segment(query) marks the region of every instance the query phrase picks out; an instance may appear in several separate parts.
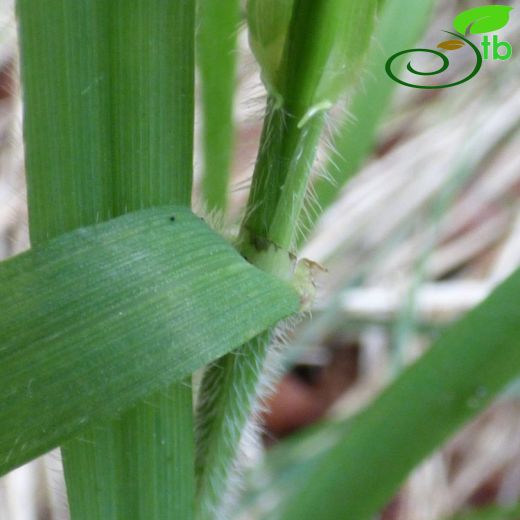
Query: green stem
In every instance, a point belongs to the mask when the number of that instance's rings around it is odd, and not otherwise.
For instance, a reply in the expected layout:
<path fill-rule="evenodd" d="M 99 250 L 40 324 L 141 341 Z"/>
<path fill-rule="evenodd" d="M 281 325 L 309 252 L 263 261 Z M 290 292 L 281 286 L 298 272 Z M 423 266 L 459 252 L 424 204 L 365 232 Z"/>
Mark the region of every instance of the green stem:
<path fill-rule="evenodd" d="M 320 113 L 310 119 L 301 129 L 298 125 L 298 116 L 287 112 L 285 107 L 277 108 L 275 100 L 269 99 L 258 159 L 256 164 L 248 206 L 248 212 L 242 225 L 240 241 L 243 253 L 247 255 L 255 255 L 255 251 L 261 254 L 265 247 L 258 243 L 259 239 L 272 243 L 279 248 L 288 250 L 292 247 L 297 231 L 297 224 L 304 201 L 309 177 L 317 150 L 324 123 L 324 116 Z M 254 257 L 247 256 L 252 263 L 256 263 Z"/>
<path fill-rule="evenodd" d="M 289 248 L 294 239 L 297 219 L 303 204 L 307 185 L 323 124 L 323 118 L 319 115 L 312 119 L 302 128 L 298 128 L 294 117 L 289 117 L 270 100 L 263 135 L 259 158 L 255 172 L 249 206 L 253 208 L 242 227 L 240 249 L 249 261 L 258 267 L 283 279 L 290 279 L 293 269 Z M 202 520 L 211 520 L 221 509 L 236 459 L 241 438 L 261 393 L 261 379 L 270 342 L 271 334 L 264 334 L 210 366 L 205 373 L 200 392 L 197 414 L 197 519 Z M 267 191 L 271 192 L 269 196 L 260 196 Z"/>
<path fill-rule="evenodd" d="M 359 4 L 350 0 L 295 0 L 281 62 L 275 73 L 278 92 L 269 96 L 259 153 L 246 212 L 237 244 L 243 256 L 256 266 L 282 279 L 291 280 L 294 270 L 292 249 L 297 235 L 300 216 L 325 119 L 324 109 L 335 99 L 337 79 L 343 80 L 345 70 L 363 54 L 370 31 L 360 32 L 356 25 L 367 25 L 375 12 L 375 1 Z M 232 466 L 236 461 L 241 434 L 259 397 L 260 382 L 270 337 L 264 336 L 257 339 L 253 345 L 245 345 L 207 369 L 201 388 L 202 401 L 197 414 L 197 487 L 200 520 L 208 520 L 219 510 L 227 489 Z"/>
<path fill-rule="evenodd" d="M 254 406 L 259 389 L 260 377 L 269 345 L 270 333 L 264 333 L 242 347 L 239 351 L 223 357 L 208 368 L 204 375 L 199 395 L 197 411 L 197 453 L 196 464 L 197 486 L 197 519 L 209 520 L 218 517 L 232 471 L 231 467 L 235 460 L 237 449 Z M 241 396 L 236 396 L 239 389 Z"/>
<path fill-rule="evenodd" d="M 298 218 L 302 207 L 323 124 L 323 115 L 316 115 L 300 128 L 300 123 L 310 105 L 316 82 L 316 70 L 307 70 L 315 58 L 315 49 L 304 37 L 314 36 L 311 2 L 307 0 L 298 0 L 295 4 L 285 56 L 286 67 L 283 83 L 291 94 L 285 97 L 282 104 L 272 96 L 268 100 L 258 159 L 255 168 L 246 217 L 242 224 L 238 246 L 242 253 L 252 264 L 282 279 L 290 279 L 293 267 L 289 251 L 295 238 Z M 221 511 L 224 498 L 228 489 L 233 466 L 236 462 L 240 441 L 255 404 L 259 398 L 260 381 L 269 344 L 269 336 L 263 335 L 208 368 L 203 379 L 197 416 L 197 520 L 210 520 Z M 305 71 L 311 72 L 309 80 L 298 83 Z M 319 40 L 314 41 L 319 47 Z"/>

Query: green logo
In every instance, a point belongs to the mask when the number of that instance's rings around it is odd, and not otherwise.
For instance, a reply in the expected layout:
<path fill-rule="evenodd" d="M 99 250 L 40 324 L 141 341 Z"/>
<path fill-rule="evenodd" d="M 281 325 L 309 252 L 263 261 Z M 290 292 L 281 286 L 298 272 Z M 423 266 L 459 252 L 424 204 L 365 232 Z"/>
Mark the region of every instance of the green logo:
<path fill-rule="evenodd" d="M 455 17 L 453 24 L 457 32 L 443 31 L 455 38 L 443 41 L 436 46 L 438 50 L 422 48 L 403 50 L 391 56 L 386 63 L 386 71 L 390 78 L 404 86 L 422 89 L 437 89 L 453 87 L 465 83 L 477 75 L 481 68 L 484 60 L 490 59 L 503 61 L 508 60 L 512 57 L 513 49 L 510 43 L 505 41 L 499 41 L 498 36 L 494 35 L 491 41 L 487 33 L 496 31 L 507 25 L 512 7 L 501 5 L 490 5 L 466 10 Z M 418 76 L 435 76 L 447 70 L 450 64 L 446 52 L 455 51 L 467 46 L 473 50 L 475 57 L 475 64 L 473 69 L 464 79 L 447 84 L 430 86 L 418 85 L 402 80 L 395 75 L 392 69 L 395 60 L 406 54 L 418 52 L 432 54 L 440 58 L 442 63 L 435 71 L 425 72 L 415 69 L 410 61 L 405 68 L 411 73 Z M 482 52 L 478 46 L 467 38 L 471 35 L 481 35 L 485 33 L 480 44 Z"/>

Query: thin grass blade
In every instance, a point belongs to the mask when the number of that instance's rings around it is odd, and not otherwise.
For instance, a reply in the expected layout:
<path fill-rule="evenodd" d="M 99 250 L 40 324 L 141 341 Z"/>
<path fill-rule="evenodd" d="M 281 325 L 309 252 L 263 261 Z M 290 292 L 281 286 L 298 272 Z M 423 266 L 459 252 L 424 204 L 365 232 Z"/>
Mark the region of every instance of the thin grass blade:
<path fill-rule="evenodd" d="M 237 40 L 240 18 L 240 4 L 238 0 L 201 0 L 198 6 L 197 52 L 202 106 L 204 167 L 202 181 L 203 200 L 209 211 L 214 210 L 225 212 L 227 205 L 228 189 L 234 144 L 233 104 L 236 80 Z"/>
<path fill-rule="evenodd" d="M 100 225 L 72 232 L 0 264 L 0 296 L 11 303 L 0 316 L 0 377 L 3 389 L 0 413 L 0 473 L 5 472 L 54 447 L 91 423 L 117 415 L 138 401 L 182 378 L 267 329 L 299 307 L 299 298 L 291 288 L 251 266 L 228 244 L 185 207 L 169 207 L 130 214 Z"/>
<path fill-rule="evenodd" d="M 374 32 L 372 44 L 366 60 L 366 68 L 356 87 L 356 91 L 347 108 L 349 116 L 333 136 L 331 156 L 326 168 L 326 174 L 315 182 L 316 203 L 306 216 L 302 227 L 307 230 L 311 230 L 320 214 L 333 202 L 342 188 L 358 171 L 374 146 L 378 126 L 385 113 L 397 85 L 385 73 L 385 61 L 395 52 L 412 47 L 423 33 L 432 11 L 435 2 L 431 0 L 411 3 L 405 0 L 386 0 L 382 9 Z M 403 25 L 402 20 L 407 20 Z"/>
<path fill-rule="evenodd" d="M 520 290 L 520 269 L 494 291 L 488 299 L 444 334 L 436 344 L 418 362 L 402 374 L 377 400 L 358 416 L 350 421 L 346 435 L 325 452 L 310 470 L 306 479 L 287 500 L 285 506 L 271 518 L 307 520 L 318 518 L 322 520 L 368 520 L 390 500 L 408 473 L 422 460 L 468 420 L 489 405 L 494 396 L 520 374 L 520 308 L 517 295 Z"/>

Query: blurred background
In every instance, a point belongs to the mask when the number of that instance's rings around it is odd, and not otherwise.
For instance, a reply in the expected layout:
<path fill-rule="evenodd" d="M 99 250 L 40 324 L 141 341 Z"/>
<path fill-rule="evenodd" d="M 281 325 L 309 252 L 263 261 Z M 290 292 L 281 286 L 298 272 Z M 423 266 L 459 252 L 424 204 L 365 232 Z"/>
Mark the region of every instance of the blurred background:
<path fill-rule="evenodd" d="M 259 519 L 277 504 L 286 488 L 317 452 L 345 433 L 345 420 L 357 412 L 429 347 L 442 330 L 482 300 L 520 264 L 520 60 L 515 51 L 520 48 L 520 2 L 498 2 L 516 8 L 508 25 L 498 35 L 513 45 L 513 58 L 508 61 L 486 61 L 477 78 L 459 87 L 440 90 L 422 90 L 403 87 L 379 77 L 388 54 L 385 44 L 409 24 L 415 24 L 419 47 L 436 48 L 458 12 L 487 2 L 443 0 L 424 0 L 425 10 L 410 21 L 405 12 L 398 26 L 376 30 L 366 68 L 355 89 L 333 111 L 316 168 L 316 183 L 340 170 L 350 180 L 332 204 L 322 212 L 313 205 L 310 191 L 307 222 L 317 220 L 316 228 L 301 244 L 300 256 L 316 263 L 317 298 L 312 311 L 296 326 L 284 332 L 285 344 L 279 355 L 284 369 L 273 395 L 265 402 L 263 449 L 251 447 L 243 492 L 232 518 Z M 487 411 L 473 421 L 412 473 L 396 497 L 380 515 L 380 520 L 446 520 L 476 509 L 496 520 L 504 518 L 488 508 L 520 503 L 520 383 L 512 385 Z M 12 0 L 0 0 L 0 258 L 6 258 L 29 248 L 23 166 L 23 152 L 15 25 Z M 223 220 L 229 230 L 237 224 L 245 204 L 260 135 L 265 96 L 244 27 L 239 32 L 239 61 L 235 107 L 236 139 L 230 213 Z M 0 520 L 63 520 L 67 518 L 66 495 L 57 451 L 18 469 L 0 480 Z M 457 65 L 447 79 L 460 77 L 460 70 L 472 67 L 472 54 L 457 50 Z M 339 146 L 335 135 L 348 122 L 348 146 Z M 196 188 L 194 204 L 201 206 Z M 196 167 L 203 168 L 199 153 Z M 520 513 L 506 518 L 520 520 Z"/>

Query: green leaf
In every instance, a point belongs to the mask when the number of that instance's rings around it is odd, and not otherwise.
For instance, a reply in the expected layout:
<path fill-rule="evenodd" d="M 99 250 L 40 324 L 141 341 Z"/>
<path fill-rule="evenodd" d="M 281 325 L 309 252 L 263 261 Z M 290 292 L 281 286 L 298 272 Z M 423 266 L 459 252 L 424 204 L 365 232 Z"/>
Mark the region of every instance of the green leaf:
<path fill-rule="evenodd" d="M 110 6 L 108 34 L 110 46 L 102 48 L 110 58 L 111 94 L 111 128 L 113 167 L 113 192 L 114 216 L 139 209 L 168 204 L 190 205 L 192 192 L 193 133 L 194 119 L 194 0 L 170 2 L 162 0 L 94 0 L 99 4 Z"/>
<path fill-rule="evenodd" d="M 349 0 L 328 0 L 318 3 L 305 0 L 248 0 L 248 17 L 251 47 L 261 66 L 262 74 L 270 95 L 280 104 L 285 103 L 286 107 L 298 120 L 300 126 L 317 113 L 329 109 L 352 82 L 361 64 L 368 46 L 377 7 L 376 1 L 356 2 Z"/>
<path fill-rule="evenodd" d="M 295 0 L 281 75 L 281 92 L 290 111 L 298 117 L 302 111 L 300 126 L 317 112 L 330 108 L 357 77 L 358 72 L 366 53 L 373 29 L 377 7 L 376 1 L 357 2 L 352 0 L 329 0 L 318 3 L 301 0 Z"/>
<path fill-rule="evenodd" d="M 520 505 L 515 505 L 507 507 L 490 506 L 486 507 L 452 517 L 450 520 L 517 520 L 520 516 Z"/>
<path fill-rule="evenodd" d="M 513 8 L 509 6 L 501 5 L 489 5 L 471 9 L 464 11 L 456 16 L 453 23 L 454 27 L 460 34 L 465 35 L 468 31 L 472 34 L 482 34 L 496 31 L 506 26 L 509 21 L 510 13 Z"/>
<path fill-rule="evenodd" d="M 110 85 L 103 45 L 109 45 L 105 23 L 99 23 L 107 15 L 106 8 L 81 0 L 71 3 L 55 0 L 34 3 L 29 0 L 20 0 L 16 3 L 18 16 L 24 107 L 24 129 L 26 177 L 28 189 L 29 225 L 32 246 L 62 233 L 110 218 L 112 214 L 111 186 Z"/>
<path fill-rule="evenodd" d="M 337 520 L 367 520 L 373 517 L 393 496 L 409 472 L 469 419 L 484 409 L 503 388 L 520 373 L 520 306 L 517 299 L 520 289 L 520 269 L 492 293 L 488 299 L 445 333 L 435 345 L 400 377 L 372 404 L 350 422 L 346 435 L 326 451 L 309 471 L 308 477 L 287 500 L 279 514 L 272 517 L 287 520 Z"/>
<path fill-rule="evenodd" d="M 192 413 L 191 384 L 182 381 L 156 393 L 123 414 L 121 418 L 81 431 L 75 440 L 67 442 L 61 449 L 64 466 L 71 517 L 89 520 L 169 518 L 180 518 L 188 520 L 193 514 L 193 480 L 190 474 L 193 469 L 193 436 L 185 434 L 192 429 Z"/>
<path fill-rule="evenodd" d="M 191 197 L 193 150 L 195 1 L 167 2 L 160 0 L 89 0 L 33 2 L 29 0 L 18 0 L 17 5 L 19 19 L 24 100 L 24 129 L 31 243 L 39 244 L 65 231 L 92 224 L 126 212 L 151 206 L 178 203 L 189 205 Z M 120 420 L 99 430 L 81 432 L 90 442 L 70 441 L 63 459 L 71 512 L 74 519 L 108 520 L 112 512 L 121 510 L 124 520 L 127 509 L 147 519 L 168 509 L 187 520 L 192 516 L 194 483 L 193 458 L 192 392 L 189 377 L 130 411 Z M 160 476 L 151 494 L 146 480 L 152 465 L 160 467 Z M 114 475 L 113 468 L 125 467 L 121 475 Z M 115 477 L 130 485 L 130 490 L 122 487 Z M 112 441 L 122 437 L 126 438 L 123 446 Z M 171 456 L 172 446 L 183 446 Z M 184 491 L 172 495 L 171 488 Z"/>
<path fill-rule="evenodd" d="M 298 296 L 289 287 L 251 266 L 229 245 L 186 208 L 170 207 L 143 211 L 64 235 L 0 265 L 0 297 L 10 305 L 0 314 L 0 379 L 2 383 L 2 406 L 0 410 L 0 474 L 5 472 L 54 447 L 94 421 L 115 416 L 146 396 L 167 386 L 252 338 L 284 317 L 299 310 Z"/>
<path fill-rule="evenodd" d="M 236 44 L 240 18 L 240 6 L 238 0 L 201 0 L 198 5 L 197 52 L 202 106 L 204 167 L 202 181 L 204 201 L 209 210 L 225 211 L 227 206 L 228 188 L 234 146 L 234 134 L 233 105 L 236 81 L 236 69 L 237 53 Z"/>
<path fill-rule="evenodd" d="M 333 202 L 344 185 L 357 173 L 373 147 L 379 123 L 384 116 L 397 84 L 388 78 L 385 71 L 385 63 L 389 56 L 403 49 L 412 47 L 420 37 L 424 30 L 430 17 L 434 0 L 415 2 L 407 0 L 386 0 L 381 12 L 374 32 L 373 39 L 366 61 L 366 69 L 348 107 L 348 111 L 351 116 L 342 123 L 338 131 L 334 134 L 331 156 L 326 168 L 326 175 L 317 179 L 314 186 L 317 202 L 303 218 L 302 228 L 312 230 L 316 220 Z M 400 23 L 406 17 L 407 24 Z"/>

